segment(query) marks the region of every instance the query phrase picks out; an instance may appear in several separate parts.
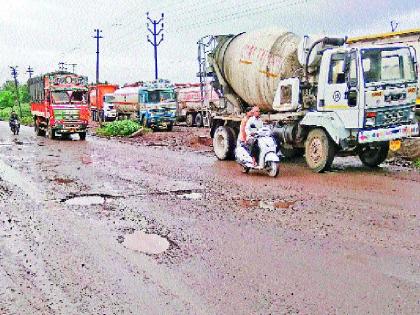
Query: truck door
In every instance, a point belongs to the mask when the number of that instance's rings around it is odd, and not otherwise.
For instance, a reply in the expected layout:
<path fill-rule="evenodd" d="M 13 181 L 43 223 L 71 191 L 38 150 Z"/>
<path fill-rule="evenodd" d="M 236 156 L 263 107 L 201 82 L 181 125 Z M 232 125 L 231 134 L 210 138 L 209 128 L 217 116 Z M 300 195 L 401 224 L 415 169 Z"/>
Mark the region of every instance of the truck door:
<path fill-rule="evenodd" d="M 324 79 L 326 82 L 323 93 L 323 102 L 318 102 L 318 111 L 332 111 L 337 113 L 346 128 L 359 128 L 359 96 L 357 74 L 357 53 L 336 52 L 331 54 L 327 74 Z"/>

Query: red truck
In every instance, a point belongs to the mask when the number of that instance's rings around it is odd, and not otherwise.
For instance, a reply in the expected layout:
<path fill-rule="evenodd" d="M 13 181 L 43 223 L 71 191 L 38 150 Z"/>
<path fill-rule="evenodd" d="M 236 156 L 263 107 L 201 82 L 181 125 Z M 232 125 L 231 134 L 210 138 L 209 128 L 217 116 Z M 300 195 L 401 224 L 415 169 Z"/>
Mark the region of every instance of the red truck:
<path fill-rule="evenodd" d="M 98 84 L 97 86 L 95 85 L 89 86 L 89 105 L 91 110 L 92 120 L 97 121 L 101 121 L 116 120 L 116 110 L 113 103 L 113 94 L 119 87 L 118 85 L 110 84 Z M 98 94 L 98 98 L 95 96 Z"/>
<path fill-rule="evenodd" d="M 32 78 L 28 80 L 28 85 L 31 98 L 31 110 L 34 120 L 35 131 L 38 136 L 47 136 L 52 140 L 58 135 L 64 137 L 74 133 L 78 133 L 81 140 L 85 140 L 88 123 L 90 115 L 87 99 L 88 99 L 87 77 L 64 71 L 58 71 Z"/>

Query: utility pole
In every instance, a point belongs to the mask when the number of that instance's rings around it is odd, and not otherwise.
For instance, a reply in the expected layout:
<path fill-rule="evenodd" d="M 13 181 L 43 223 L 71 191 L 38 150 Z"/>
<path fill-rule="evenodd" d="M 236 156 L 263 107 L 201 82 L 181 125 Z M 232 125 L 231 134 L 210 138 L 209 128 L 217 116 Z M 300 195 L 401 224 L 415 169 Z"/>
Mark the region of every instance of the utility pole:
<path fill-rule="evenodd" d="M 392 32 L 395 32 L 396 31 L 399 24 L 397 21 L 391 21 L 390 24 L 391 24 L 391 28 Z"/>
<path fill-rule="evenodd" d="M 57 63 L 59 64 L 59 70 L 62 71 L 66 70 L 64 66 L 65 66 L 65 62 L 61 62 Z"/>
<path fill-rule="evenodd" d="M 72 66 L 72 73 L 75 73 L 75 66 L 78 64 L 73 63 L 67 64 L 65 65 Z"/>
<path fill-rule="evenodd" d="M 155 78 L 157 81 L 158 77 L 158 66 L 157 51 L 157 47 L 161 44 L 164 39 L 164 34 L 160 34 L 163 32 L 164 28 L 164 23 L 162 23 L 164 18 L 164 13 L 161 14 L 161 18 L 157 21 L 158 20 L 152 20 L 149 16 L 149 12 L 145 13 L 149 22 L 148 21 L 147 25 L 146 23 L 148 31 L 152 34 L 153 38 L 153 41 L 150 40 L 149 34 L 147 35 L 147 39 L 150 44 L 154 47 L 155 71 Z M 150 21 L 153 25 L 153 30 L 149 28 L 149 23 Z M 161 27 L 159 31 L 157 31 L 157 27 L 161 23 Z M 159 41 L 157 41 L 157 37 L 161 35 Z"/>
<path fill-rule="evenodd" d="M 31 79 L 32 75 L 32 73 L 35 71 L 30 67 L 32 66 L 28 66 L 28 68 L 26 72 L 29 74 L 29 79 Z"/>
<path fill-rule="evenodd" d="M 16 93 L 16 98 L 19 108 L 20 116 L 22 119 L 22 113 L 20 101 L 19 96 L 18 83 L 17 78 L 18 74 L 17 70 L 18 66 L 10 66 L 12 77 L 13 75 L 15 85 Z"/>
<path fill-rule="evenodd" d="M 97 48 L 96 55 L 97 53 L 96 65 L 96 84 L 100 83 L 99 82 L 99 40 L 103 38 L 104 37 L 99 34 L 102 33 L 102 30 L 96 29 L 93 31 L 97 34 L 96 35 L 92 37 L 95 38 L 97 42 Z"/>
<path fill-rule="evenodd" d="M 102 33 L 102 30 L 96 29 L 93 31 L 97 34 L 96 35 L 92 37 L 95 38 L 97 43 L 97 48 L 96 55 L 97 53 L 96 66 L 96 114 L 99 115 L 99 119 L 100 125 L 102 122 L 102 116 L 99 111 L 98 108 L 98 101 L 99 97 L 98 93 L 99 75 L 99 42 L 101 38 L 103 38 L 104 37 L 99 34 Z"/>

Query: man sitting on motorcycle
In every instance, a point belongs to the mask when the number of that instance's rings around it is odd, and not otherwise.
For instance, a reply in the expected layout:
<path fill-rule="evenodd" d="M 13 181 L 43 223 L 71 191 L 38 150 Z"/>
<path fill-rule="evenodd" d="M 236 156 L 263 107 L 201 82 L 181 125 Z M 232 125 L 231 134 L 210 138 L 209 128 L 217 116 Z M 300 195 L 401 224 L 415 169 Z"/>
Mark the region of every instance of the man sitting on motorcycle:
<path fill-rule="evenodd" d="M 256 106 L 252 108 L 251 113 L 252 111 L 252 116 L 250 117 L 246 123 L 245 127 L 246 139 L 246 143 L 248 144 L 250 153 L 252 158 L 253 158 L 254 164 L 257 164 L 259 153 L 258 141 L 255 137 L 259 129 L 263 128 L 263 123 L 260 117 L 260 110 L 258 106 Z"/>
<path fill-rule="evenodd" d="M 12 111 L 9 119 L 9 127 L 13 126 L 12 125 L 12 123 L 15 119 L 16 120 L 19 122 L 19 118 L 15 111 Z"/>

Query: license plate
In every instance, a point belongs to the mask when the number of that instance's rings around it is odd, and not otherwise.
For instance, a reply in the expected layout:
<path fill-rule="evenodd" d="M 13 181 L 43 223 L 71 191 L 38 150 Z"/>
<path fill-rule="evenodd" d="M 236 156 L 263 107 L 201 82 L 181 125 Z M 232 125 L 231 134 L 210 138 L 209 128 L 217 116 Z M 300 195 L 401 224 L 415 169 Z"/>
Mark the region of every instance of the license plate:
<path fill-rule="evenodd" d="M 395 152 L 399 150 L 401 146 L 401 140 L 391 140 L 389 146 L 390 150 Z"/>

